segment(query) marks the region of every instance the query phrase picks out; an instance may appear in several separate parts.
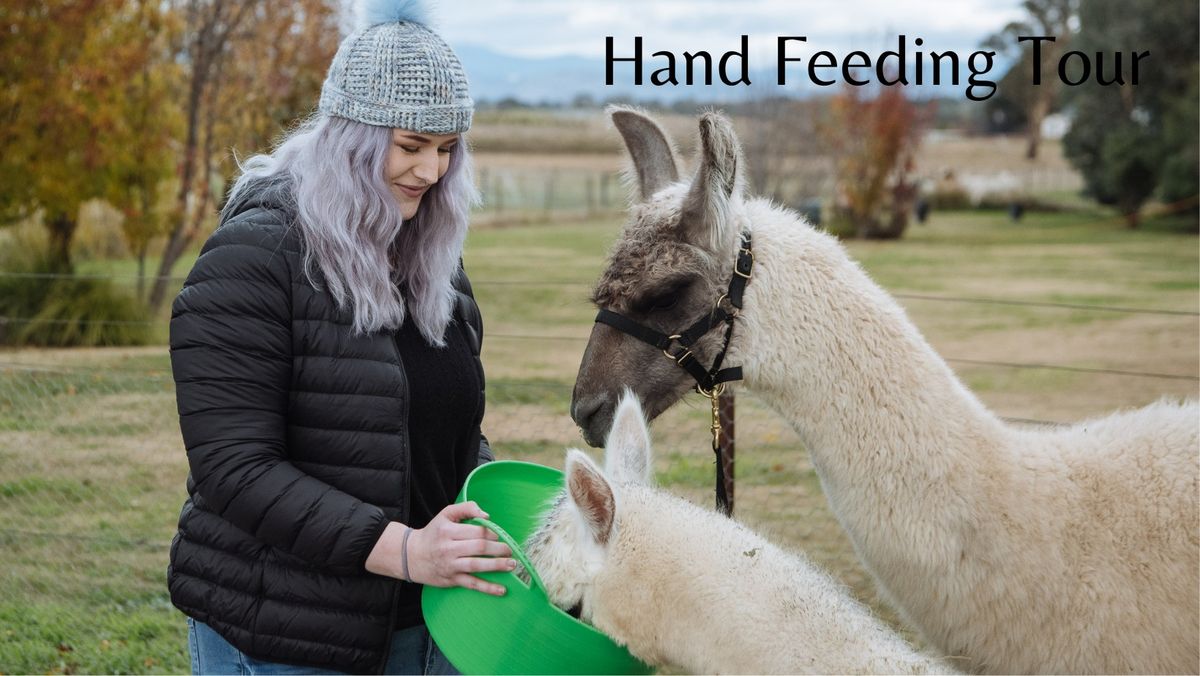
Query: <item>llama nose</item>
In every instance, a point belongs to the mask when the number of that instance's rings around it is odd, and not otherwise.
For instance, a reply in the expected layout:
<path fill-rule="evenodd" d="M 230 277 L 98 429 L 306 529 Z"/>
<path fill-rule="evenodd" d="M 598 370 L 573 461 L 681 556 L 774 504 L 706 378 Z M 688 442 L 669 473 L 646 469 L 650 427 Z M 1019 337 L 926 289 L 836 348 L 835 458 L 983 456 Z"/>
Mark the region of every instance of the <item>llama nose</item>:
<path fill-rule="evenodd" d="M 606 398 L 602 395 L 596 395 L 580 396 L 577 391 L 573 397 L 571 412 L 572 418 L 580 428 L 585 441 L 593 447 L 599 447 L 603 445 L 603 430 L 598 429 L 601 422 L 599 413 L 603 410 Z"/>

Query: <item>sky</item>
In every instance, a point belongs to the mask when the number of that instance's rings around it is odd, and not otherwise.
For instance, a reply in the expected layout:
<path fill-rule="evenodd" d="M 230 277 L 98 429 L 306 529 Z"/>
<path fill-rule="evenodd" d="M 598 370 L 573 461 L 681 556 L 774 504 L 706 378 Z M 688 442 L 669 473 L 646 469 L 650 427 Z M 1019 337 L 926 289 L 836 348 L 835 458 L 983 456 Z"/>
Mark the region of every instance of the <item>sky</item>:
<path fill-rule="evenodd" d="M 875 53 L 895 46 L 897 34 L 924 38 L 925 49 L 967 52 L 977 49 L 981 40 L 1022 15 L 1017 0 L 737 0 L 443 0 L 436 4 L 437 28 L 450 45 L 475 44 L 503 54 L 522 56 L 576 55 L 604 60 L 606 36 L 613 36 L 616 48 L 632 53 L 634 36 L 642 36 L 645 54 L 661 49 L 680 53 L 704 48 L 715 54 L 738 48 L 740 35 L 750 35 L 750 57 L 760 62 L 774 54 L 777 35 L 802 35 L 808 38 L 807 46 L 794 45 L 796 55 L 825 48 L 838 53 L 860 48 Z"/>

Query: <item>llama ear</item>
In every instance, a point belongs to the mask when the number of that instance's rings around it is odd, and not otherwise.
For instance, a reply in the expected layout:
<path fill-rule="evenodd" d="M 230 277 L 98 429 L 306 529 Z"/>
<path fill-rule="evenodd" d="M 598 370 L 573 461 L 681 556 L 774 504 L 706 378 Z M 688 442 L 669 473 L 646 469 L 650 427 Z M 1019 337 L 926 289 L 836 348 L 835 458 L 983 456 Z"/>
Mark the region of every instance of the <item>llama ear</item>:
<path fill-rule="evenodd" d="M 702 115 L 699 122 L 700 136 L 700 149 L 699 168 L 680 210 L 684 238 L 690 242 L 700 244 L 708 243 L 713 251 L 720 251 L 729 238 L 727 232 L 732 226 L 728 221 L 728 205 L 736 197 L 740 197 L 742 154 L 740 144 L 730 121 L 720 113 L 710 112 Z"/>
<path fill-rule="evenodd" d="M 649 431 L 638 399 L 629 388 L 625 388 L 615 414 L 605 445 L 605 473 L 615 481 L 647 485 L 651 485 L 651 445 Z"/>
<path fill-rule="evenodd" d="M 624 140 L 637 174 L 641 197 L 643 201 L 650 197 L 663 187 L 678 180 L 679 176 L 673 150 L 663 131 L 653 119 L 641 113 L 627 108 L 611 107 L 609 111 L 611 118 Z"/>
<path fill-rule="evenodd" d="M 576 449 L 568 450 L 566 473 L 567 492 L 588 530 L 597 543 L 604 546 L 609 542 L 613 529 L 615 518 L 615 495 L 613 489 L 597 465 L 586 454 Z"/>

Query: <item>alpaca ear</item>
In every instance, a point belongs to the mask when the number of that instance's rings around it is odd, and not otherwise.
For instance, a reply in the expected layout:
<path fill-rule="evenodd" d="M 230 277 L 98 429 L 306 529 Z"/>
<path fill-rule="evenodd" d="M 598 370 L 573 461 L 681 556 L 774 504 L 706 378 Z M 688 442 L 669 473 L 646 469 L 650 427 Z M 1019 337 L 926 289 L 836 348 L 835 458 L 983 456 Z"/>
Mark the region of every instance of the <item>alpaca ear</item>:
<path fill-rule="evenodd" d="M 700 149 L 699 168 L 682 205 L 681 214 L 682 233 L 686 241 L 697 244 L 708 244 L 711 250 L 720 251 L 729 238 L 729 231 L 733 226 L 728 221 L 728 205 L 741 194 L 742 154 L 740 144 L 730 121 L 719 113 L 710 112 L 702 115 L 699 122 L 700 136 Z"/>
<path fill-rule="evenodd" d="M 647 485 L 651 485 L 651 447 L 649 431 L 638 399 L 629 388 L 625 388 L 614 417 L 605 445 L 605 473 L 616 482 L 620 482 Z"/>
<path fill-rule="evenodd" d="M 566 474 L 567 492 L 588 530 L 596 542 L 605 546 L 611 538 L 615 519 L 615 495 L 613 489 L 597 465 L 585 453 L 572 448 L 568 453 L 566 464 Z"/>
<path fill-rule="evenodd" d="M 609 111 L 611 118 L 624 140 L 637 174 L 641 197 L 643 201 L 650 197 L 663 187 L 678 180 L 679 176 L 673 150 L 663 131 L 653 119 L 641 113 L 627 108 L 611 107 Z"/>

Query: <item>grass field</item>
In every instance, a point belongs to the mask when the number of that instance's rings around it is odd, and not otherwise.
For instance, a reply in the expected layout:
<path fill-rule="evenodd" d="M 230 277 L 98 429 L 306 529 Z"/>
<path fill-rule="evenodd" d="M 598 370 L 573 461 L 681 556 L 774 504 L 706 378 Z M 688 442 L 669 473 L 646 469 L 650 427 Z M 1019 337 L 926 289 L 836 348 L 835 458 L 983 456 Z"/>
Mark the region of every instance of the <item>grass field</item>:
<path fill-rule="evenodd" d="M 188 669 L 183 620 L 164 594 L 167 550 L 182 497 L 186 465 L 177 426 L 168 358 L 159 348 L 0 352 L 0 582 L 0 673 L 175 672 Z M 1070 366 L 1193 376 L 1200 372 L 1200 320 L 1194 315 L 1161 315 L 933 300 L 915 296 L 984 298 L 1196 312 L 1200 303 L 1200 259 L 1194 222 L 1158 220 L 1139 231 L 1127 231 L 1108 213 L 1032 214 L 1016 225 L 997 212 L 941 213 L 897 243 L 849 243 L 849 248 L 876 280 L 896 294 L 929 341 L 948 359 Z M 584 301 L 620 226 L 614 219 L 474 230 L 465 257 L 484 313 L 488 406 L 485 429 L 499 456 L 561 466 L 565 447 L 582 444 L 567 414 L 571 384 L 595 311 Z M 825 502 L 809 461 L 794 434 L 746 393 L 738 396 L 737 515 L 784 545 L 803 549 L 868 602 L 875 603 L 871 586 Z M 1197 381 L 950 362 L 962 379 L 1002 416 L 1063 423 L 1168 396 L 1197 396 Z M 670 490 L 706 505 L 712 501 L 705 401 L 692 397 L 654 423 L 657 479 Z M 89 270 L 131 274 L 131 263 L 97 263 Z"/>

